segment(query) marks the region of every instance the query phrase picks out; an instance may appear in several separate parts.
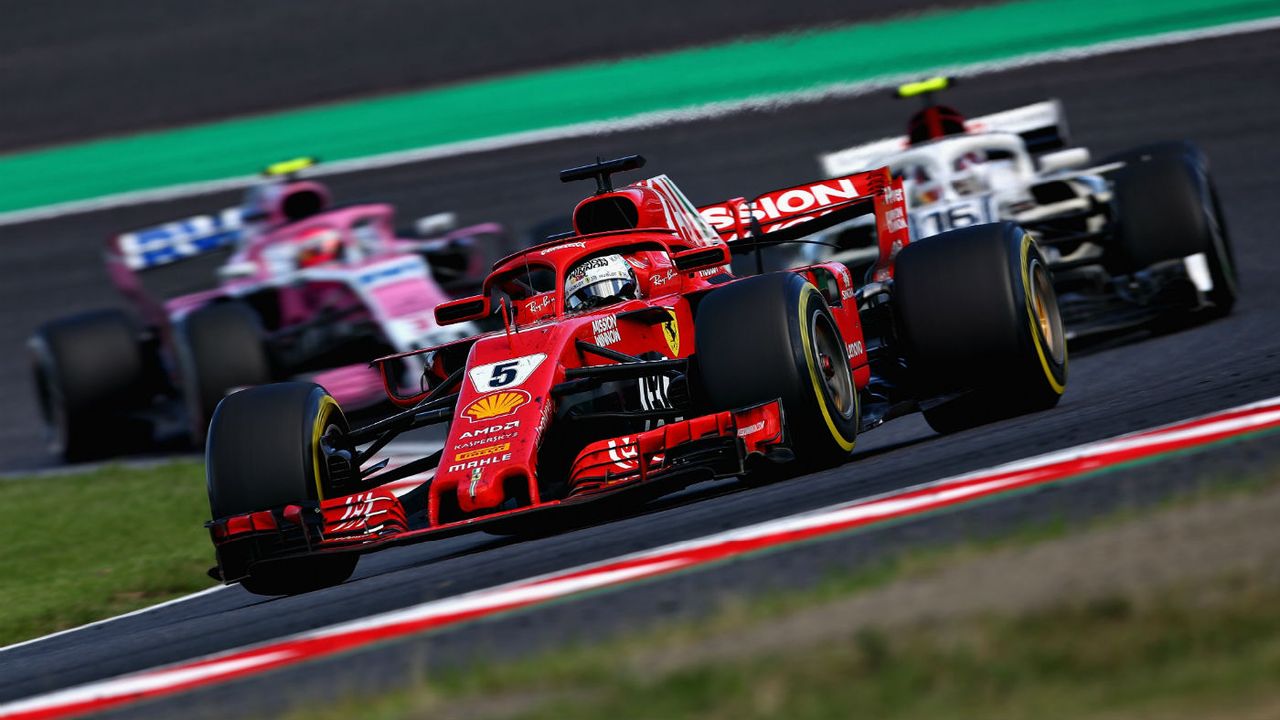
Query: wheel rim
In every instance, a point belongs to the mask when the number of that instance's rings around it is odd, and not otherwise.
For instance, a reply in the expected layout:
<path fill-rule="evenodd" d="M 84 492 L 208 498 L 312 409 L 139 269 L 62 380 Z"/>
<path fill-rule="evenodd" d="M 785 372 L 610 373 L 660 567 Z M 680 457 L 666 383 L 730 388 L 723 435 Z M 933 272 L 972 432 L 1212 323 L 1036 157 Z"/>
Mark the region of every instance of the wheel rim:
<path fill-rule="evenodd" d="M 841 417 L 848 419 L 854 414 L 856 407 L 853 383 L 846 354 L 839 335 L 830 318 L 823 313 L 814 313 L 811 329 L 811 342 L 823 390 L 827 400 L 836 410 Z"/>
<path fill-rule="evenodd" d="M 1033 259 L 1030 268 L 1032 309 L 1043 340 L 1055 364 L 1063 364 L 1065 356 L 1065 335 L 1056 296 L 1048 272 L 1039 261 Z"/>
<path fill-rule="evenodd" d="M 319 455 L 317 466 L 321 473 L 319 487 L 327 490 L 340 492 L 354 482 L 356 473 L 354 460 L 355 456 L 346 435 L 346 428 L 336 423 L 327 424 L 316 446 L 316 451 Z"/>

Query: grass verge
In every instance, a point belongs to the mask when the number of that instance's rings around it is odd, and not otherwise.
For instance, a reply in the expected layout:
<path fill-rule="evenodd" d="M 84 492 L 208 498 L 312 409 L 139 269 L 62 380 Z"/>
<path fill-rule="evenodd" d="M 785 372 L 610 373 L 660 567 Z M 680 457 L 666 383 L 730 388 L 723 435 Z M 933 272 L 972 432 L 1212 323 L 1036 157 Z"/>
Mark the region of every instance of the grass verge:
<path fill-rule="evenodd" d="M 0 480 L 0 607 L 0 646 L 146 606 L 213 585 L 205 572 L 212 562 L 211 547 L 203 523 L 209 515 L 202 466 L 194 462 L 179 462 L 151 468 L 110 467 L 83 474 Z"/>
<path fill-rule="evenodd" d="M 305 712 L 307 717 L 409 718 L 495 717 L 534 718 L 826 718 L 835 717 L 920 718 L 1146 718 L 1280 718 L 1280 616 L 1273 611 L 1280 601 L 1280 542 L 1273 528 L 1280 506 L 1280 471 L 1178 499 L 1146 511 L 1125 510 L 1082 530 L 1059 524 L 1021 530 L 1001 541 L 913 553 L 868 572 L 834 577 L 817 589 L 735 602 L 707 621 L 662 626 L 596 645 L 559 649 L 527 660 L 487 663 L 435 675 L 409 690 Z"/>

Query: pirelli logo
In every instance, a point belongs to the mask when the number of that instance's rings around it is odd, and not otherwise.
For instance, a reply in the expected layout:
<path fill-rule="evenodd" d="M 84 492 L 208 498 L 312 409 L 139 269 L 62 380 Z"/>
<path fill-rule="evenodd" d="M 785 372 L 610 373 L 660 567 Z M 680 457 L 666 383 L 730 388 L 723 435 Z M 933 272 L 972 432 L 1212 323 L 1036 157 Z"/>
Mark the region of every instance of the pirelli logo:
<path fill-rule="evenodd" d="M 456 454 L 455 461 L 464 461 L 505 452 L 511 448 L 511 443 L 503 443 L 503 444 L 484 447 Z"/>

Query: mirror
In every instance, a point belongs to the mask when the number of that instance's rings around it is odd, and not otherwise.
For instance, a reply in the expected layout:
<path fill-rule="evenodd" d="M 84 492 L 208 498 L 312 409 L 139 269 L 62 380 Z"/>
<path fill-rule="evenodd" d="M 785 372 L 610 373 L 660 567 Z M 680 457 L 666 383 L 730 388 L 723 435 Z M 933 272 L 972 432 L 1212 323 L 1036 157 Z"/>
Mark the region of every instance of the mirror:
<path fill-rule="evenodd" d="M 437 323 L 441 326 L 463 322 L 483 320 L 491 314 L 491 305 L 489 297 L 485 295 L 477 295 L 443 303 L 437 306 L 434 312 Z"/>
<path fill-rule="evenodd" d="M 421 217 L 414 224 L 415 232 L 421 237 L 428 238 L 445 234 L 457 228 L 457 218 L 454 212 L 444 212 Z"/>
<path fill-rule="evenodd" d="M 1038 161 L 1041 171 L 1046 173 L 1079 168 L 1086 166 L 1092 159 L 1087 148 L 1070 148 L 1040 155 Z"/>
<path fill-rule="evenodd" d="M 672 260 L 677 270 L 681 272 L 690 272 L 724 265 L 730 262 L 728 248 L 722 244 L 716 244 L 677 252 L 672 255 Z"/>
<path fill-rule="evenodd" d="M 249 261 L 241 261 L 237 262 L 230 262 L 219 267 L 217 271 L 218 277 L 223 280 L 233 280 L 253 277 L 258 271 L 258 267 L 256 263 Z"/>

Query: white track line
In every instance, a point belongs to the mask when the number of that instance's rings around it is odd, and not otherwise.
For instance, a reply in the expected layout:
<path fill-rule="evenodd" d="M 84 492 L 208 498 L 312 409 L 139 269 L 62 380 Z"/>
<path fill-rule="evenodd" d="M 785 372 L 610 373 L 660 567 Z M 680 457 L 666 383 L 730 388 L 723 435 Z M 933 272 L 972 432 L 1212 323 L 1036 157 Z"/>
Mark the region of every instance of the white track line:
<path fill-rule="evenodd" d="M 146 613 L 209 595 L 228 586 L 217 585 L 207 589 L 125 613 L 16 643 L 0 648 L 0 654 L 12 650 L 53 639 L 84 630 Z M 422 442 L 405 442 L 401 443 L 390 443 L 383 452 L 390 457 L 392 463 L 388 467 L 402 465 L 418 457 L 428 455 L 440 449 L 440 443 Z M 388 485 L 397 495 L 402 494 L 415 487 L 427 478 L 431 473 L 422 473 Z M 77 474 L 94 467 L 68 467 L 66 474 Z M 56 469 L 38 471 L 41 475 L 54 473 Z"/>
<path fill-rule="evenodd" d="M 2 653 L 106 624 L 120 620 L 136 616 L 206 596 L 229 587 L 224 585 L 217 585 L 197 592 L 176 598 L 127 613 L 100 620 L 9 645 L 0 648 L 0 653 Z"/>
<path fill-rule="evenodd" d="M 1086 46 L 1025 54 L 999 60 L 934 68 L 849 83 L 836 83 L 806 90 L 756 96 L 740 100 L 718 102 L 671 110 L 653 111 L 634 115 L 445 144 L 326 163 L 307 172 L 309 177 L 338 175 L 589 136 L 594 136 L 718 118 L 754 111 L 770 111 L 792 106 L 861 96 L 877 92 L 925 74 L 938 73 L 966 77 L 1144 49 L 1280 29 L 1280 16 L 1095 44 Z M 243 188 L 259 179 L 256 175 L 244 176 L 176 185 L 0 213 L 0 226 L 39 221 L 57 217 L 204 195 Z"/>

